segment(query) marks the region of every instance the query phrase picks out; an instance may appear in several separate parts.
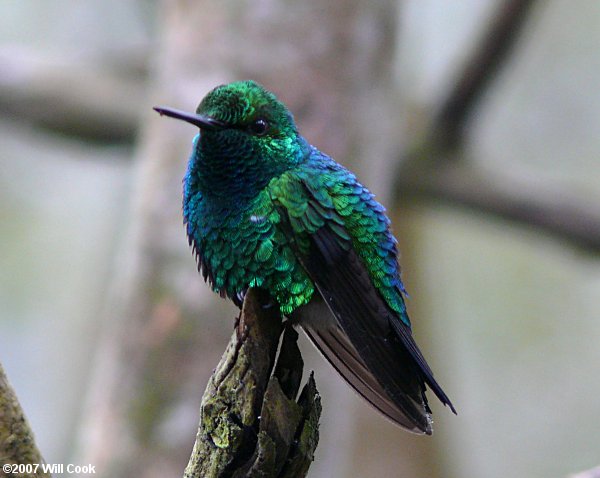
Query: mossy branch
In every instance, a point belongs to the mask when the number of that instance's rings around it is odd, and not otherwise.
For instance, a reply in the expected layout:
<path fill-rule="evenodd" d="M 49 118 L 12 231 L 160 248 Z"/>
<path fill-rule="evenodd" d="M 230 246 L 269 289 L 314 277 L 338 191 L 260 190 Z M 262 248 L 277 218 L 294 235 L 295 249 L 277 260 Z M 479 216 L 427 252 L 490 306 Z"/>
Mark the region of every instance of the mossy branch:
<path fill-rule="evenodd" d="M 269 300 L 258 291 L 250 290 L 246 297 L 240 317 L 226 351 L 210 379 L 202 400 L 199 428 L 192 454 L 183 478 L 252 477 L 278 477 L 293 478 L 305 476 L 313 459 L 318 440 L 318 422 L 321 410 L 320 400 L 312 374 L 296 402 L 302 375 L 303 362 L 296 342 L 298 335 L 289 324 L 284 325 L 276 307 L 265 306 Z M 278 356 L 277 350 L 282 332 L 283 336 Z"/>
<path fill-rule="evenodd" d="M 42 457 L 36 445 L 33 433 L 18 400 L 16 395 L 9 382 L 3 368 L 0 363 L 0 464 L 40 464 L 44 462 Z M 36 473 L 19 474 L 20 477 L 29 478 L 43 478 L 52 476 L 38 469 Z"/>

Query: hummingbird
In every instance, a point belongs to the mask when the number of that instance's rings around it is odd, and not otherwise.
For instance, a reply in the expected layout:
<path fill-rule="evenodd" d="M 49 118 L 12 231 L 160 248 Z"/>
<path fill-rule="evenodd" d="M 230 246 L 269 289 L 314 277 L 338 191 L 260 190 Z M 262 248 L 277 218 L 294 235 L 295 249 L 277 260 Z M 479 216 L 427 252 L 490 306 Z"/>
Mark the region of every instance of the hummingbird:
<path fill-rule="evenodd" d="M 214 291 L 241 307 L 248 288 L 261 288 L 267 291 L 282 314 L 300 326 L 322 354 L 355 391 L 391 421 L 412 432 L 423 434 L 432 434 L 431 410 L 425 393 L 427 387 L 456 414 L 454 406 L 437 381 L 413 338 L 404 298 L 406 291 L 401 279 L 396 240 L 390 230 L 390 222 L 383 207 L 353 173 L 313 146 L 299 134 L 291 113 L 275 95 L 256 82 L 249 80 L 217 86 L 203 98 L 194 114 L 162 106 L 153 108 L 160 114 L 190 123 L 198 128 L 183 182 L 183 216 L 188 239 L 202 275 Z"/>

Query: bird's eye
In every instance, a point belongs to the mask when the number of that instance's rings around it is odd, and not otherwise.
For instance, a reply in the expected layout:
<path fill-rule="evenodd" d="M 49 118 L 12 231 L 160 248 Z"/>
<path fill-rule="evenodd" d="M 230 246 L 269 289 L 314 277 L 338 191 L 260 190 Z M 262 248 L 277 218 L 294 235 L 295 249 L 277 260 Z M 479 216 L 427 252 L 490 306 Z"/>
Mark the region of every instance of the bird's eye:
<path fill-rule="evenodd" d="M 264 135 L 267 131 L 269 126 L 268 122 L 264 119 L 263 118 L 259 118 L 249 125 L 249 131 L 253 134 L 260 136 Z"/>

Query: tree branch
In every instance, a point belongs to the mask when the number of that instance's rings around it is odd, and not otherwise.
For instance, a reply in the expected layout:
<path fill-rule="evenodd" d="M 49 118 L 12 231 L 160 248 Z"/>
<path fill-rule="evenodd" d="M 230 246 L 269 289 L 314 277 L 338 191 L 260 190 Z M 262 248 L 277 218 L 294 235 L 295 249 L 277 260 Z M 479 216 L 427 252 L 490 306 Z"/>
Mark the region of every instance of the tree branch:
<path fill-rule="evenodd" d="M 133 54 L 116 61 L 110 67 L 97 63 L 85 63 L 79 58 L 52 58 L 42 57 L 33 51 L 22 50 L 14 51 L 5 48 L 0 51 L 4 74 L 0 76 L 0 114 L 26 121 L 62 134 L 100 143 L 133 143 L 138 129 L 139 111 L 145 106 L 145 57 Z M 131 65 L 141 65 L 137 69 Z"/>
<path fill-rule="evenodd" d="M 303 390 L 297 404 L 295 400 L 301 380 L 303 364 L 296 342 L 297 334 L 291 326 L 282 326 L 281 317 L 275 307 L 265 308 L 266 299 L 258 291 L 250 290 L 246 297 L 241 315 L 226 351 L 211 378 L 202 399 L 199 428 L 192 454 L 183 478 L 236 476 L 250 476 L 294 478 L 306 476 L 318 442 L 318 421 L 321 410 L 320 400 L 312 374 Z M 274 362 L 281 333 L 285 327 L 279 358 Z"/>
<path fill-rule="evenodd" d="M 465 125 L 478 102 L 490 85 L 493 79 L 509 57 L 536 0 L 508 0 L 500 3 L 499 7 L 482 39 L 466 62 L 457 80 L 433 117 L 426 136 L 426 142 L 434 141 L 439 150 L 447 151 L 455 149 L 462 142 Z M 458 158 L 455 156 L 442 156 L 447 160 Z"/>
<path fill-rule="evenodd" d="M 403 174 L 398 185 L 399 199 L 415 197 L 424 198 L 453 206 L 466 208 L 515 222 L 568 241 L 582 248 L 592 251 L 600 251 L 600 210 L 587 204 L 572 200 L 551 188 L 534 187 L 530 184 L 508 183 L 504 184 L 478 174 L 473 168 L 454 163 L 418 171 L 414 170 Z"/>
<path fill-rule="evenodd" d="M 501 4 L 483 39 L 474 51 L 445 100 L 441 104 L 425 132 L 401 162 L 401 170 L 395 185 L 396 199 L 415 197 L 444 202 L 449 205 L 466 208 L 528 226 L 547 234 L 567 240 L 580 247 L 593 251 L 600 251 L 600 215 L 596 209 L 577 201 L 571 201 L 551 188 L 535 187 L 531 184 L 503 184 L 496 179 L 487 178 L 477 172 L 474 168 L 464 164 L 457 150 L 462 143 L 465 126 L 477 103 L 491 83 L 494 77 L 507 60 L 536 0 L 509 0 Z"/>
<path fill-rule="evenodd" d="M 0 464 L 40 464 L 44 461 L 36 445 L 33 433 L 23 411 L 1 364 L 0 365 Z M 31 478 L 41 478 L 52 476 L 39 469 L 34 473 L 19 474 L 20 477 Z"/>

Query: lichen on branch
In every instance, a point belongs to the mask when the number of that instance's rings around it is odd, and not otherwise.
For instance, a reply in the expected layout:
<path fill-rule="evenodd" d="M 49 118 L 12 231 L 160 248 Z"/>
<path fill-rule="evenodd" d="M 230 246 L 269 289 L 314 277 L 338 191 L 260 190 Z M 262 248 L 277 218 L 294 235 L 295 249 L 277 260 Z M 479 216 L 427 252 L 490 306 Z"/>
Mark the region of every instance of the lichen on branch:
<path fill-rule="evenodd" d="M 193 451 L 183 478 L 210 477 L 240 477 L 251 476 L 293 478 L 305 476 L 313 459 L 318 440 L 318 422 L 321 410 L 320 399 L 312 373 L 297 402 L 296 400 L 302 377 L 303 363 L 297 344 L 297 332 L 288 324 L 284 325 L 277 308 L 268 306 L 268 298 L 256 290 L 249 290 L 241 314 L 225 353 L 210 379 L 202 400 L 199 427 Z M 277 349 L 283 331 L 279 355 Z"/>

